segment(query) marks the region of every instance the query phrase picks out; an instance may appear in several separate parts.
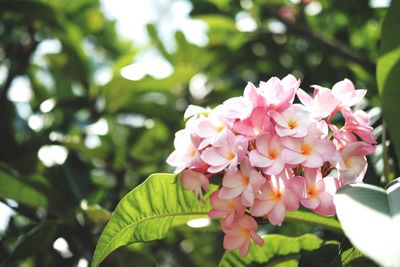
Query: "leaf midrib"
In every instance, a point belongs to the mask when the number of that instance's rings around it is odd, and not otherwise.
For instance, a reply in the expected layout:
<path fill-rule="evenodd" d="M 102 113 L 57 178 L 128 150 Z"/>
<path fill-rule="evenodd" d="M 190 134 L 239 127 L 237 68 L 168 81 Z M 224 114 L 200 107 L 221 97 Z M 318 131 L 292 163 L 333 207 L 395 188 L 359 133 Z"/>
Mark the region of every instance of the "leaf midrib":
<path fill-rule="evenodd" d="M 128 228 L 133 227 L 133 226 L 149 220 L 166 217 L 184 216 L 189 215 L 205 215 L 209 213 L 206 211 L 191 211 L 189 212 L 178 212 L 161 214 L 153 216 L 146 217 L 130 224 L 129 224 L 122 229 L 111 239 L 98 257 L 99 258 L 101 258 L 110 245 L 119 235 L 128 230 Z M 97 262 L 96 261 L 96 265 L 92 265 L 94 266 L 98 266 Z M 110 220 L 111 221 L 112 217 Z"/>

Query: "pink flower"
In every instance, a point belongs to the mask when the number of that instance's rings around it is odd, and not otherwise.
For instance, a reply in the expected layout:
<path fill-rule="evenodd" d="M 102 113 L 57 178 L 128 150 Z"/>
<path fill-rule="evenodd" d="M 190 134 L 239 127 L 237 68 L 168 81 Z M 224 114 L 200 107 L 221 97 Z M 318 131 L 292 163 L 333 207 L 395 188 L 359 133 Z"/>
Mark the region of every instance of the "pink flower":
<path fill-rule="evenodd" d="M 254 199 L 254 192 L 259 191 L 260 187 L 264 184 L 266 180 L 258 171 L 258 170 L 251 166 L 249 160 L 246 158 L 244 158 L 240 165 L 240 170 L 236 170 L 236 172 L 232 174 L 225 174 L 223 178 L 222 183 L 223 187 L 220 191 L 219 196 L 222 199 L 231 199 L 241 195 L 241 201 L 243 205 L 248 206 L 253 205 Z"/>
<path fill-rule="evenodd" d="M 197 118 L 201 116 L 208 116 L 208 115 L 211 110 L 208 108 L 204 108 L 199 106 L 193 105 L 189 105 L 186 110 L 184 114 L 184 119 L 186 120 L 192 118 Z"/>
<path fill-rule="evenodd" d="M 344 80 L 336 83 L 332 88 L 332 93 L 340 102 L 339 108 L 349 108 L 362 100 L 366 93 L 366 90 L 362 89 L 355 90 L 354 84 L 349 80 L 348 79 L 344 79 Z"/>
<path fill-rule="evenodd" d="M 340 103 L 338 99 L 334 96 L 331 90 L 317 86 L 314 89 L 314 98 L 313 98 L 301 89 L 297 89 L 297 95 L 299 99 L 304 106 L 306 111 L 310 112 L 314 119 L 320 120 L 321 119 L 329 116 L 333 112 L 334 112 L 336 108 Z"/>
<path fill-rule="evenodd" d="M 284 169 L 285 165 L 284 159 L 282 157 L 282 149 L 284 149 L 281 144 L 278 136 L 269 133 L 265 133 L 256 139 L 256 149 L 252 150 L 249 154 L 249 158 L 252 165 L 256 167 L 262 168 L 263 172 L 269 175 L 276 175 L 280 173 Z"/>
<path fill-rule="evenodd" d="M 236 218 L 244 214 L 245 208 L 241 203 L 240 197 L 236 197 L 231 199 L 223 199 L 219 198 L 219 189 L 218 191 L 213 192 L 210 199 L 213 209 L 207 214 L 212 218 L 217 218 L 224 219 L 224 226 L 227 228 L 231 228 L 235 218 Z"/>
<path fill-rule="evenodd" d="M 281 142 L 287 149 L 282 151 L 283 155 L 282 156 L 287 164 L 301 164 L 305 166 L 305 167 L 314 168 L 320 167 L 326 161 L 335 161 L 336 157 L 336 149 L 332 141 L 325 139 L 321 139 L 312 134 L 310 134 L 303 138 L 294 138 L 290 137 L 282 138 Z"/>
<path fill-rule="evenodd" d="M 279 112 L 288 108 L 292 104 L 297 90 L 300 84 L 300 80 L 298 80 L 293 76 L 289 74 L 281 80 L 279 78 L 275 77 L 270 78 L 267 82 L 260 82 L 259 90 L 261 95 L 265 98 L 266 104 L 268 108 Z"/>
<path fill-rule="evenodd" d="M 223 243 L 224 249 L 231 250 L 239 248 L 240 256 L 246 256 L 248 252 L 250 245 L 251 239 L 260 246 L 264 245 L 264 241 L 256 232 L 258 226 L 256 222 L 252 217 L 247 215 L 243 215 L 236 220 L 235 221 L 230 229 L 223 228 L 225 235 Z"/>
<path fill-rule="evenodd" d="M 310 114 L 303 109 L 301 105 L 294 104 L 290 107 L 281 113 L 271 110 L 270 113 L 271 116 L 276 123 L 275 129 L 278 135 L 282 137 L 288 136 L 297 137 L 303 137 L 307 135 L 309 126 L 314 122 L 310 116 Z"/>
<path fill-rule="evenodd" d="M 207 172 L 213 173 L 217 173 L 223 170 L 228 167 L 228 172 L 233 173 L 236 169 L 239 162 L 243 160 L 246 152 L 248 143 L 247 139 L 242 136 L 235 136 L 232 134 L 228 134 L 226 145 L 219 147 L 209 147 L 204 150 L 201 155 L 201 159 L 205 162 L 210 165 Z"/>
<path fill-rule="evenodd" d="M 376 142 L 375 138 L 372 133 L 373 128 L 369 125 L 370 123 L 370 119 L 368 115 L 368 114 L 361 110 L 358 110 L 353 113 L 350 109 L 342 109 L 341 112 L 343 116 L 345 119 L 345 124 L 344 128 L 347 132 L 351 132 L 356 134 L 365 141 L 371 144 L 376 144 Z"/>
<path fill-rule="evenodd" d="M 357 139 L 355 135 L 351 132 L 349 132 L 343 127 L 339 129 L 334 125 L 330 123 L 329 128 L 332 130 L 334 139 L 333 140 L 333 141 L 339 150 L 343 148 L 349 144 L 355 142 L 357 142 Z"/>
<path fill-rule="evenodd" d="M 339 185 L 337 180 L 333 177 L 329 176 L 322 178 L 321 171 L 318 169 L 314 169 L 304 168 L 304 177 L 300 176 L 296 176 L 290 181 L 290 185 L 293 191 L 298 195 L 300 199 L 300 203 L 305 207 L 311 210 L 320 215 L 327 216 L 332 216 L 336 213 L 334 204 L 333 203 L 333 197 L 336 192 Z"/>
<path fill-rule="evenodd" d="M 233 130 L 240 134 L 251 137 L 255 137 L 259 135 L 261 133 L 267 131 L 271 131 L 273 130 L 272 123 L 269 117 L 266 113 L 266 109 L 262 107 L 258 107 L 254 109 L 249 118 L 245 119 L 246 120 L 236 122 L 233 127 Z"/>
<path fill-rule="evenodd" d="M 185 129 L 180 131 L 176 132 L 175 136 L 174 143 L 175 150 L 171 153 L 167 159 L 167 163 L 172 166 L 176 167 L 175 172 L 176 174 L 187 168 L 196 166 L 199 167 L 205 163 L 201 160 L 200 155 L 197 149 L 197 146 L 200 142 L 200 138 L 192 135 Z"/>
<path fill-rule="evenodd" d="M 182 178 L 182 184 L 183 188 L 193 190 L 197 196 L 201 199 L 203 199 L 202 189 L 207 192 L 209 189 L 209 181 L 205 175 L 203 173 L 197 172 L 190 170 L 186 170 L 182 172 L 181 180 Z"/>
<path fill-rule="evenodd" d="M 288 184 L 292 176 L 288 170 L 284 170 L 280 175 L 276 176 L 271 176 L 270 180 L 262 186 L 261 190 L 256 196 L 253 207 L 250 207 L 250 213 L 254 216 L 259 217 L 267 215 L 269 220 L 271 224 L 280 226 L 283 222 L 286 210 L 296 210 L 299 206 L 299 201 L 298 197 L 294 194 Z"/>
<path fill-rule="evenodd" d="M 375 146 L 364 142 L 355 142 L 350 144 L 343 148 L 341 152 L 341 161 L 338 162 L 337 166 L 339 177 L 339 179 L 342 184 L 346 184 L 354 182 L 361 182 L 365 174 L 368 165 L 365 156 L 371 154 L 375 151 Z"/>
<path fill-rule="evenodd" d="M 245 88 L 243 96 L 239 97 L 236 97 L 226 100 L 223 105 L 225 110 L 225 115 L 229 118 L 237 119 L 241 120 L 245 120 L 250 117 L 253 112 L 254 108 L 260 107 L 265 108 L 266 106 L 265 100 L 264 98 L 253 84 L 249 82 Z"/>
<path fill-rule="evenodd" d="M 217 147 L 225 145 L 227 142 L 228 135 L 232 132 L 230 130 L 233 124 L 233 121 L 226 118 L 223 113 L 222 107 L 217 107 L 209 113 L 208 117 L 201 119 L 197 124 L 196 134 L 203 139 L 198 148 L 202 149 L 210 145 Z"/>

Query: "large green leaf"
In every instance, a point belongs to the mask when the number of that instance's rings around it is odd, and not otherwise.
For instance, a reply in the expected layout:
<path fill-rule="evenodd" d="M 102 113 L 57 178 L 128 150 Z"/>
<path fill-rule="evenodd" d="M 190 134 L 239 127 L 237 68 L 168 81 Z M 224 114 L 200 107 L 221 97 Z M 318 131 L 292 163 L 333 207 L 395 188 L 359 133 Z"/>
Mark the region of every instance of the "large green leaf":
<path fill-rule="evenodd" d="M 278 263 L 283 261 L 287 261 L 299 258 L 300 254 L 305 251 L 313 250 L 318 248 L 322 245 L 323 241 L 315 235 L 308 234 L 298 237 L 290 237 L 274 234 L 264 237 L 265 244 L 261 247 L 253 243 L 251 245 L 248 255 L 244 257 L 240 256 L 237 250 L 225 252 L 219 264 L 219 267 L 243 267 L 248 266 L 253 263 L 263 264 L 264 265 L 267 263 L 272 266 L 272 262 Z"/>
<path fill-rule="evenodd" d="M 339 189 L 334 199 L 334 201 L 337 211 L 337 215 L 345 233 L 355 247 L 363 253 L 381 265 L 387 267 L 396 266 L 400 266 L 400 248 L 399 244 L 400 236 L 400 184 L 398 179 L 396 182 L 386 190 L 379 187 L 366 184 L 352 184 Z"/>
<path fill-rule="evenodd" d="M 193 192 L 189 190 L 183 190 L 179 180 L 176 175 L 170 174 L 153 174 L 144 182 L 129 193 L 121 200 L 100 237 L 93 257 L 92 266 L 97 266 L 113 251 L 119 247 L 132 243 L 155 240 L 163 238 L 172 224 L 176 224 L 177 221 L 182 222 L 183 217 L 189 219 L 201 216 L 205 217 L 210 209 L 210 205 L 208 201 L 200 202 Z"/>
<path fill-rule="evenodd" d="M 392 3 L 383 22 L 382 29 L 382 36 L 380 53 L 377 66 L 377 80 L 384 117 L 387 123 L 391 139 L 393 141 L 399 160 L 400 158 L 400 129 L 399 125 L 400 109 L 397 107 L 400 99 L 400 51 L 400 0 L 392 0 Z"/>
<path fill-rule="evenodd" d="M 32 207 L 46 207 L 49 205 L 47 197 L 41 192 L 36 189 L 32 186 L 26 183 L 22 180 L 7 173 L 0 170 L 0 197 L 5 198 L 9 198 Z"/>

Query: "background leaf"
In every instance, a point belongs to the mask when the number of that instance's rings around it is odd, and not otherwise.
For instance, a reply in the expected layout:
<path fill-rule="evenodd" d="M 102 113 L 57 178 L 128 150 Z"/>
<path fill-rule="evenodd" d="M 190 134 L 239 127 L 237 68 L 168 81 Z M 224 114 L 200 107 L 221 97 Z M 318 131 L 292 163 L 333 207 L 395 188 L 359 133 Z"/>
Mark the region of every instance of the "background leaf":
<path fill-rule="evenodd" d="M 391 6 L 382 24 L 381 41 L 381 45 L 377 67 L 377 80 L 383 112 L 383 115 L 387 123 L 391 139 L 394 144 L 398 159 L 400 160 L 400 128 L 399 126 L 400 110 L 398 106 L 400 97 L 400 45 L 400 31 L 398 30 L 400 26 L 400 0 L 392 0 Z"/>

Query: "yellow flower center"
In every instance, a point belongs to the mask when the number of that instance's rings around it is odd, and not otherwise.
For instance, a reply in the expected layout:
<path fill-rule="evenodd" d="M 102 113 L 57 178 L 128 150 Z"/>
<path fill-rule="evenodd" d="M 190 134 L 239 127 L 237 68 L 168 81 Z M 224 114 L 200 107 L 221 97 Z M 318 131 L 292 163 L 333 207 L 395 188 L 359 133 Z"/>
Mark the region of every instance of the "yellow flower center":
<path fill-rule="evenodd" d="M 226 158 L 229 160 L 231 160 L 235 157 L 235 153 L 231 151 L 227 154 Z"/>
<path fill-rule="evenodd" d="M 312 151 L 312 147 L 308 144 L 302 144 L 300 150 L 301 154 L 307 156 L 311 155 Z"/>
<path fill-rule="evenodd" d="M 298 122 L 294 120 L 290 119 L 288 122 L 288 126 L 290 129 L 294 129 L 298 127 Z"/>
<path fill-rule="evenodd" d="M 274 148 L 272 150 L 271 148 L 268 152 L 268 158 L 272 160 L 276 160 L 279 154 L 278 150 Z"/>

